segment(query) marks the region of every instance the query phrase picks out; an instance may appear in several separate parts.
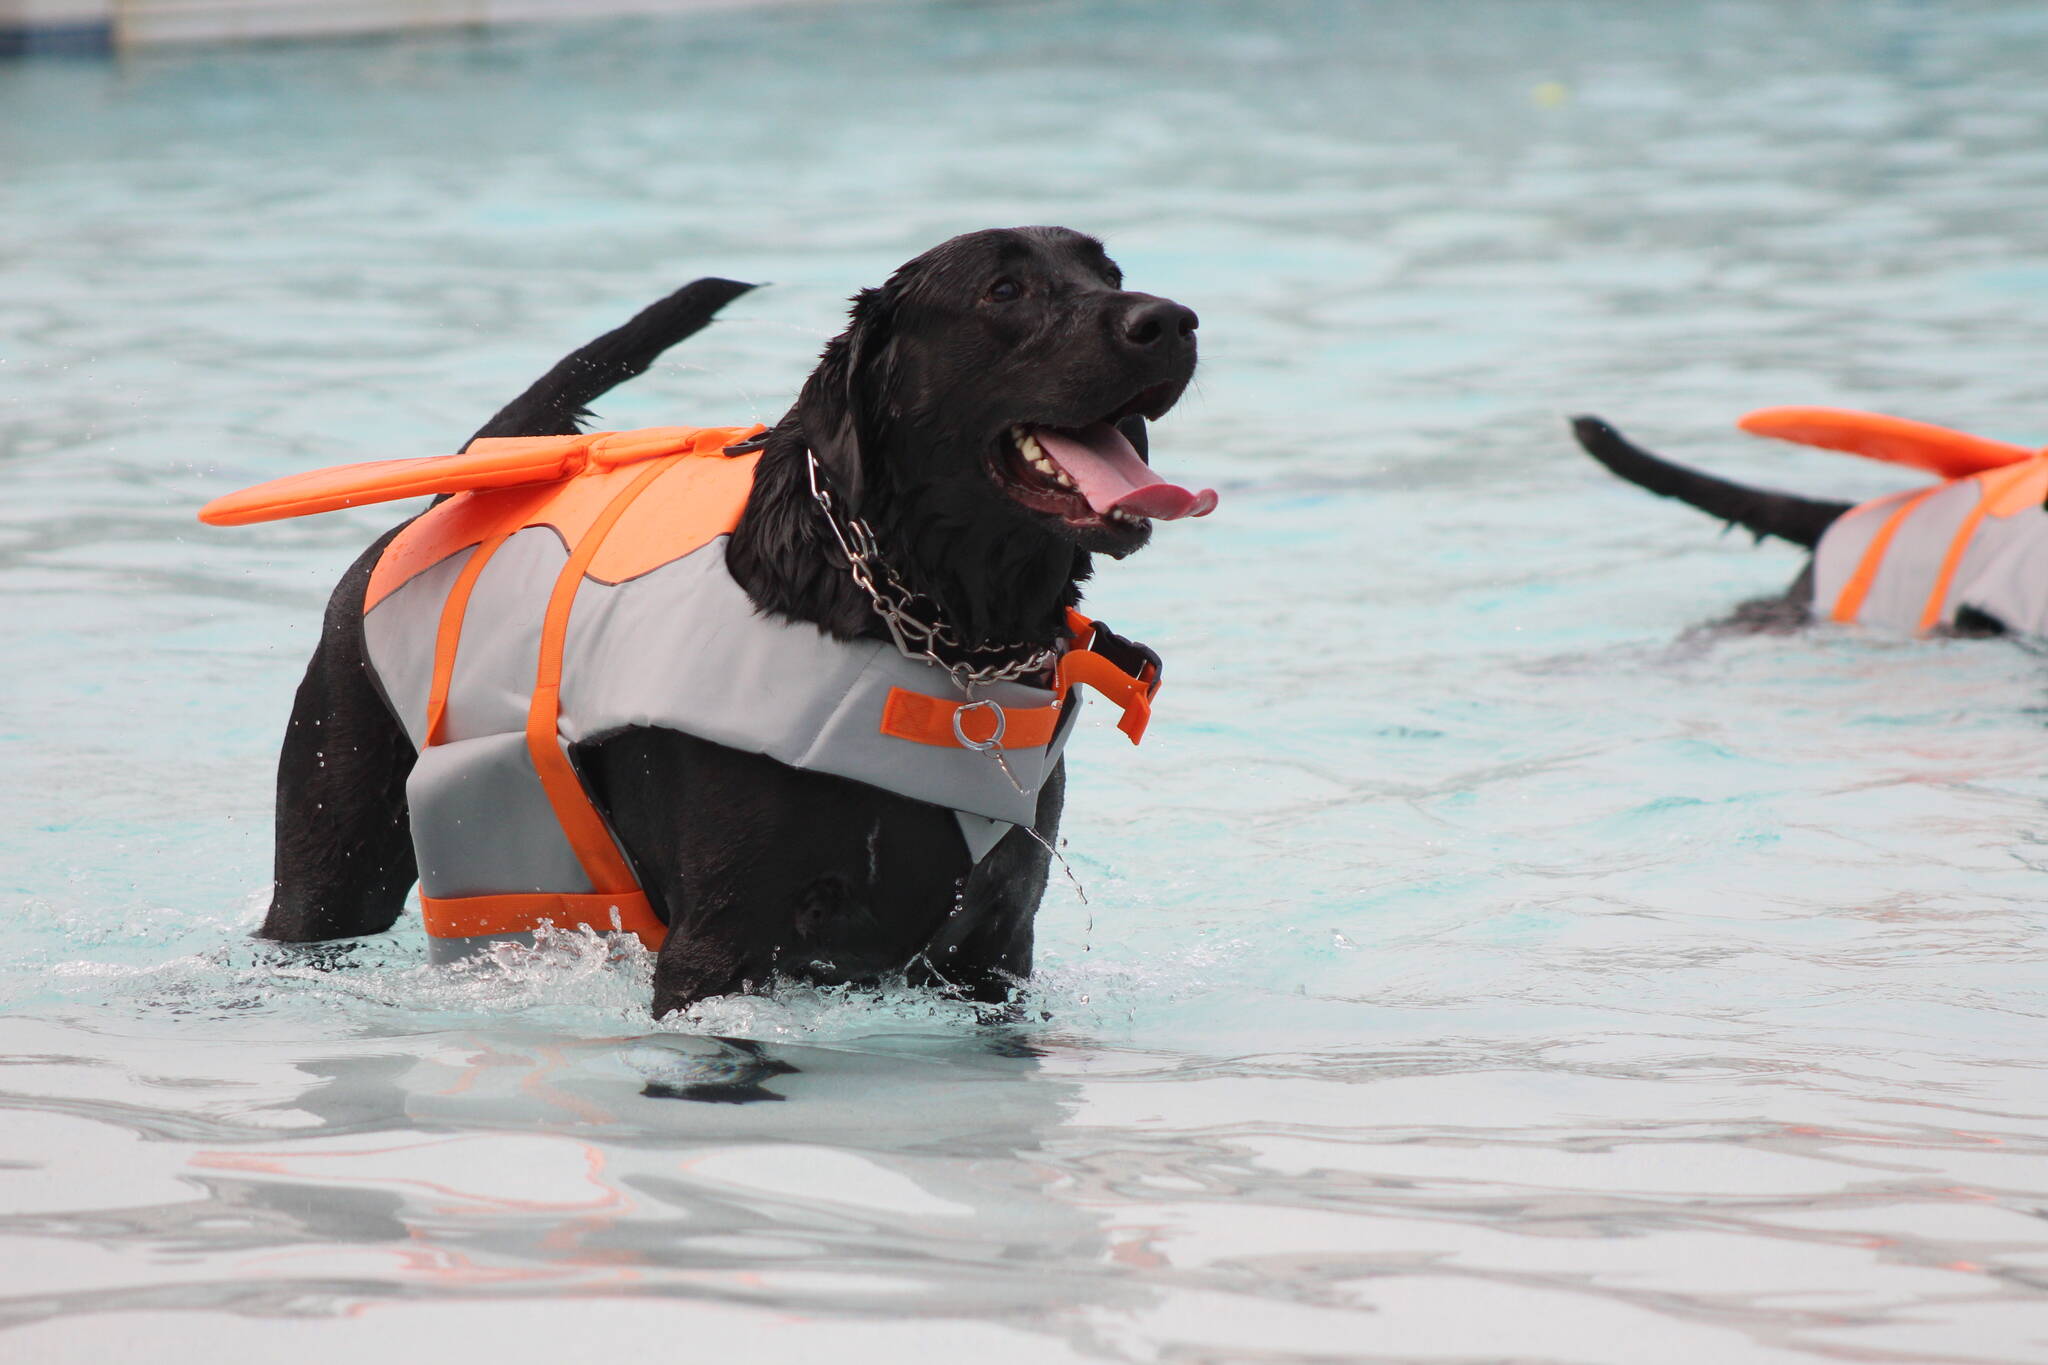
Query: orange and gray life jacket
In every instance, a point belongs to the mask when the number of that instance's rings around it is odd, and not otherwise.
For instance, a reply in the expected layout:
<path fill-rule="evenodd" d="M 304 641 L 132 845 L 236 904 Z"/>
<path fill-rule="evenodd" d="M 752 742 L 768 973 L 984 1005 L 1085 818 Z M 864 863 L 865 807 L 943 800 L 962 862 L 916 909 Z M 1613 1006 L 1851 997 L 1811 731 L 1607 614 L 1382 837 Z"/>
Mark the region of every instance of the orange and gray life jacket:
<path fill-rule="evenodd" d="M 1123 707 L 1121 727 L 1134 743 L 1142 737 L 1158 682 L 1156 668 L 1126 669 L 1092 647 L 1095 625 L 1075 612 L 1050 687 L 996 682 L 965 702 L 945 669 L 876 640 L 839 641 L 813 625 L 761 614 L 728 572 L 724 548 L 749 499 L 757 456 L 723 453 L 761 432 L 759 426 L 477 440 L 461 455 L 351 466 L 288 477 L 214 501 L 200 515 L 213 524 L 239 524 L 429 493 L 454 493 L 405 527 L 384 550 L 366 587 L 364 628 L 371 673 L 419 753 L 407 786 L 423 916 L 436 960 L 453 960 L 483 943 L 552 925 L 628 931 L 657 948 L 667 932 L 567 756 L 570 746 L 630 727 L 668 728 L 807 770 L 836 775 L 954 811 L 976 862 L 1012 827 L 1034 821 L 1038 794 L 1071 732 L 1083 683 Z"/>
<path fill-rule="evenodd" d="M 1751 433 L 1836 449 L 1943 474 L 1942 484 L 1883 497 L 1854 508 L 1829 525 L 1814 548 L 1814 610 L 1835 621 L 1918 632 L 1953 626 L 1966 608 L 1990 616 L 2012 632 L 2048 635 L 2048 457 L 2047 453 L 1895 417 L 1823 408 L 1776 408 L 1749 414 L 1739 424 Z"/>

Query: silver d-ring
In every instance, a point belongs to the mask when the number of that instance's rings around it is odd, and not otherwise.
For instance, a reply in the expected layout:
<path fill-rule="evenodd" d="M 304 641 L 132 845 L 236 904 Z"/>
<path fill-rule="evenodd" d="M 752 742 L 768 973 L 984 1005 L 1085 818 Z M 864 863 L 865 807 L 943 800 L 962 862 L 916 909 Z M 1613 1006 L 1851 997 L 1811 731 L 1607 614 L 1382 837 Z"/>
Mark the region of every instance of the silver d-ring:
<path fill-rule="evenodd" d="M 985 752 L 999 748 L 1007 727 L 1007 716 L 1002 707 L 992 700 L 984 699 L 961 704 L 952 714 L 951 722 L 954 735 L 962 747 L 975 752 Z M 966 713 L 984 708 L 993 710 L 996 720 L 996 727 L 993 734 L 986 740 L 976 741 L 969 739 L 964 730 L 963 718 Z"/>

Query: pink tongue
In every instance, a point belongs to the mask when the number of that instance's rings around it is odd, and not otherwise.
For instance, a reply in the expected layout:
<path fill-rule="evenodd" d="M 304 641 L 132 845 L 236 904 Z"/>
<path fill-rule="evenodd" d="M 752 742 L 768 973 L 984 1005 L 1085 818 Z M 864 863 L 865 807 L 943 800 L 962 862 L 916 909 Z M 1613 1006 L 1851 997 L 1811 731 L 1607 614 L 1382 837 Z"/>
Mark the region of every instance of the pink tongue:
<path fill-rule="evenodd" d="M 1042 449 L 1074 483 L 1097 514 L 1120 511 L 1148 518 L 1167 520 L 1206 515 L 1217 505 L 1218 497 L 1212 489 L 1197 493 L 1162 479 L 1140 457 L 1122 433 L 1109 423 L 1101 422 L 1076 432 L 1063 432 L 1041 427 L 1030 429 Z"/>

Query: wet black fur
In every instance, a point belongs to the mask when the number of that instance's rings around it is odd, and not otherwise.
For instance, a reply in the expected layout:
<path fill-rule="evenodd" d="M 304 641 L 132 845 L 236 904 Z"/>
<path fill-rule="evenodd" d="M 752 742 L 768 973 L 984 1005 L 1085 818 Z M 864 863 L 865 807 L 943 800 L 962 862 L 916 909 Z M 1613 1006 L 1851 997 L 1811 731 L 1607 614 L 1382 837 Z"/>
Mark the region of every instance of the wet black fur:
<path fill-rule="evenodd" d="M 1730 525 L 1750 530 L 1758 542 L 1771 536 L 1810 550 L 1834 521 L 1851 509 L 1854 504 L 1808 498 L 1746 486 L 1706 475 L 1660 458 L 1632 444 L 1602 418 L 1583 416 L 1573 419 L 1573 432 L 1583 448 L 1613 473 L 1660 496 L 1681 500 Z"/>
<path fill-rule="evenodd" d="M 727 551 L 732 572 L 759 608 L 850 638 L 883 633 L 813 502 L 805 478 L 804 448 L 815 449 L 836 494 L 873 525 L 893 565 L 968 641 L 1033 646 L 1053 641 L 1098 552 L 1126 555 L 1144 543 L 1144 531 L 1070 526 L 1016 505 L 990 479 L 988 465 L 1014 422 L 1068 427 L 1114 418 L 1137 435 L 1176 400 L 1195 368 L 1194 314 L 1174 303 L 1122 290 L 1120 274 L 1093 239 L 1057 228 L 972 233 L 936 247 L 857 299 L 848 329 L 830 343 L 792 410 L 763 437 L 754 495 Z M 1027 831 L 1014 831 L 975 867 L 949 811 L 665 730 L 638 728 L 579 745 L 573 756 L 672 933 L 657 962 L 653 1007 L 658 1014 L 785 975 L 824 982 L 867 981 L 899 972 L 993 1002 L 1032 967 L 1032 921 L 1046 881 L 1049 854 Z M 387 536 L 355 562 L 336 589 L 279 757 L 275 893 L 261 936 L 295 943 L 379 932 L 394 924 L 415 875 L 403 787 L 415 754 L 367 674 L 361 615 L 364 590 Z M 478 435 L 567 434 L 588 403 L 702 325 L 745 285 L 707 280 L 688 287 L 575 353 L 485 426 Z M 1053 841 L 1065 790 L 1062 766 L 1041 791 L 1036 832 Z"/>

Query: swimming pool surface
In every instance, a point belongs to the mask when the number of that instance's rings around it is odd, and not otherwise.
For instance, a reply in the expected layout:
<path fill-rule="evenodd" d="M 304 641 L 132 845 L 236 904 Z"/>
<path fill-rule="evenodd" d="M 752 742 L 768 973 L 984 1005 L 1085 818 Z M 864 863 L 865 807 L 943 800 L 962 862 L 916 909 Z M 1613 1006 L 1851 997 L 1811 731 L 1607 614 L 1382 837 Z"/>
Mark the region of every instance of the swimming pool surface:
<path fill-rule="evenodd" d="M 1614 481 L 1570 446 L 1565 415 L 1597 410 L 1656 448 L 1740 479 L 1846 498 L 1901 486 L 1897 470 L 1740 437 L 1734 416 L 1777 402 L 1874 407 L 2032 443 L 2048 442 L 2048 11 L 2033 3 L 872 4 L 449 38 L 0 66 L 0 1054 L 0 1357 L 16 1361 L 453 1360 L 1392 1362 L 2048 1361 L 2048 891 L 2043 660 L 2020 643 L 1920 643 L 1830 628 L 1787 638 L 1702 638 L 1687 629 L 1790 580 L 1799 562 Z M 1049 893 L 1027 1024 L 989 1031 L 934 995 L 786 990 L 650 1022 L 645 965 L 583 944 L 462 973 L 427 968 L 417 924 L 320 955 L 260 945 L 275 745 L 329 586 L 390 512 L 211 531 L 191 512 L 226 489 L 327 462 L 445 452 L 560 355 L 695 274 L 773 281 L 599 412 L 607 427 L 777 416 L 856 288 L 955 231 L 1029 221 L 1100 232 L 1133 281 L 1200 310 L 1203 375 L 1154 440 L 1159 465 L 1225 501 L 1099 577 L 1091 609 L 1166 654 L 1170 678 L 1151 737 L 1132 752 L 1097 707 L 1074 745 L 1067 853 L 1088 895 Z"/>

